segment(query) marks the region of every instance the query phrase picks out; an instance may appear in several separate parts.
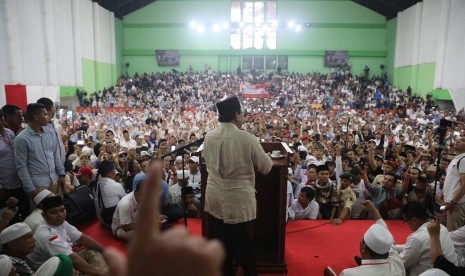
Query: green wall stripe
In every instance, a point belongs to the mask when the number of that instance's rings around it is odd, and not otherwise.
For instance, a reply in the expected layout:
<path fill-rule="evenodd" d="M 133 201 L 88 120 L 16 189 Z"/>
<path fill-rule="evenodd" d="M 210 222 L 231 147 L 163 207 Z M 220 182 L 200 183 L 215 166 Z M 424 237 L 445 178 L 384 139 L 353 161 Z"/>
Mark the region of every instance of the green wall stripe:
<path fill-rule="evenodd" d="M 452 100 L 452 99 L 448 90 L 446 89 L 436 89 L 432 90 L 432 98 L 435 100 Z"/>
<path fill-rule="evenodd" d="M 190 56 L 195 55 L 200 56 L 223 55 L 235 56 L 248 55 L 276 55 L 299 56 L 324 56 L 324 50 L 271 50 L 267 51 L 263 50 L 178 50 L 180 56 Z M 386 51 L 349 51 L 349 57 L 386 57 Z M 155 50 L 148 50 L 136 49 L 132 50 L 124 49 L 123 52 L 123 56 L 155 56 Z"/>
<path fill-rule="evenodd" d="M 303 24 L 301 28 L 308 29 L 315 28 L 338 29 L 385 29 L 387 24 L 376 24 L 354 23 L 310 23 L 309 25 Z M 141 28 L 145 29 L 150 28 L 189 28 L 189 23 L 126 23 L 122 25 L 125 28 Z M 284 26 L 277 29 L 288 29 Z"/>
<path fill-rule="evenodd" d="M 76 96 L 76 89 L 78 89 L 82 90 L 83 88 L 84 87 L 74 86 L 60 86 L 60 97 L 72 97 Z"/>

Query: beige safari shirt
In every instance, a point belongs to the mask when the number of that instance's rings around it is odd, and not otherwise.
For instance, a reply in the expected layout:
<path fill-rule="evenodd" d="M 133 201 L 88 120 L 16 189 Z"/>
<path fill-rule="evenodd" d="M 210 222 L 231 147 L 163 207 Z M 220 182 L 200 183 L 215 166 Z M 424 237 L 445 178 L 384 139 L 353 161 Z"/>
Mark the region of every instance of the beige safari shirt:
<path fill-rule="evenodd" d="M 344 208 L 348 208 L 351 213 L 352 209 L 352 208 L 356 200 L 356 196 L 352 189 L 349 187 L 348 187 L 344 190 L 341 189 L 339 192 L 338 199 L 339 197 L 339 204 L 338 215 L 340 215 L 340 214 Z M 349 212 L 349 216 L 350 218 L 350 214 Z"/>
<path fill-rule="evenodd" d="M 232 123 L 222 123 L 219 127 L 207 133 L 204 144 L 203 157 L 204 155 L 208 176 L 204 210 L 216 218 L 221 219 L 228 224 L 235 224 L 250 221 L 256 218 L 255 175 L 255 170 L 263 174 L 267 174 L 272 169 L 272 160 L 264 151 L 261 146 L 256 137 L 249 133 L 239 129 Z"/>

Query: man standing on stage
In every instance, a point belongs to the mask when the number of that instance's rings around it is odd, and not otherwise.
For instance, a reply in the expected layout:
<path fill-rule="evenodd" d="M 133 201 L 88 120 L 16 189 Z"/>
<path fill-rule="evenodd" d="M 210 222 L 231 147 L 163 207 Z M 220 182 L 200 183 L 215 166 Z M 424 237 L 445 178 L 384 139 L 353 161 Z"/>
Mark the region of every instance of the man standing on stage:
<path fill-rule="evenodd" d="M 212 231 L 212 237 L 220 240 L 225 247 L 227 254 L 223 267 L 223 275 L 234 275 L 232 261 L 234 259 L 239 269 L 243 269 L 244 275 L 256 275 L 257 258 L 253 240 L 253 224 L 256 218 L 255 175 L 255 170 L 266 175 L 272 169 L 272 160 L 264 151 L 256 138 L 252 134 L 241 130 L 244 118 L 238 98 L 234 96 L 226 99 L 216 104 L 219 115 L 220 126 L 206 134 L 203 154 L 205 159 L 208 175 L 205 204 L 204 210 L 208 213 Z"/>

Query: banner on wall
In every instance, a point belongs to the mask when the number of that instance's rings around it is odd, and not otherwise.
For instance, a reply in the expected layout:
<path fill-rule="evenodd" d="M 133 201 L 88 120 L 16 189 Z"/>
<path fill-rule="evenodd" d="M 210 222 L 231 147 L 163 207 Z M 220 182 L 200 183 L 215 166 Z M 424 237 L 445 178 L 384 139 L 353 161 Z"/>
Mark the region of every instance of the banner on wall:
<path fill-rule="evenodd" d="M 348 61 L 349 53 L 348 51 L 325 51 L 324 64 L 325 67 L 331 67 L 331 68 L 344 66 L 347 65 Z"/>
<path fill-rule="evenodd" d="M 267 85 L 265 84 L 245 84 L 240 86 L 240 90 L 242 93 L 244 98 L 270 98 L 269 92 L 267 90 Z"/>
<path fill-rule="evenodd" d="M 155 51 L 157 62 L 158 62 L 158 66 L 162 67 L 175 66 L 179 66 L 179 55 L 178 50 L 157 50 Z"/>
<path fill-rule="evenodd" d="M 43 97 L 46 97 L 50 99 L 55 103 L 60 103 L 60 92 L 59 87 L 49 86 L 32 86 L 20 84 L 0 84 L 0 107 L 6 104 L 11 104 L 19 106 L 22 110 L 26 109 L 28 104 L 37 102 L 37 100 Z"/>

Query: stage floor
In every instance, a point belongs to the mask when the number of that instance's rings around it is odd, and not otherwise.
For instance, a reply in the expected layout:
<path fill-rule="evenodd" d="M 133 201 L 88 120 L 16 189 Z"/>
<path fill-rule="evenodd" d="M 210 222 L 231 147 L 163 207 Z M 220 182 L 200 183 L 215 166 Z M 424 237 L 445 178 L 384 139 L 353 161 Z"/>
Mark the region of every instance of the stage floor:
<path fill-rule="evenodd" d="M 290 221 L 286 227 L 286 239 L 285 244 L 286 260 L 288 267 L 288 275 L 292 276 L 309 275 L 322 275 L 324 269 L 328 264 L 338 273 L 346 268 L 356 266 L 353 256 L 359 255 L 359 244 L 365 232 L 374 221 L 358 220 L 346 221 L 341 225 L 337 226 L 333 226 L 323 220 L 307 221 Z M 85 233 L 93 237 L 98 241 L 105 246 L 112 246 L 124 251 L 126 245 L 112 237 L 110 229 L 103 228 L 99 222 L 93 222 L 78 228 Z M 401 244 L 405 243 L 406 237 L 412 232 L 409 228 L 403 224 L 401 220 L 394 221 L 386 221 L 390 230 L 394 237 L 396 243 Z M 188 219 L 188 229 L 192 235 L 201 235 L 201 219 Z M 176 227 L 183 227 L 182 222 Z"/>

